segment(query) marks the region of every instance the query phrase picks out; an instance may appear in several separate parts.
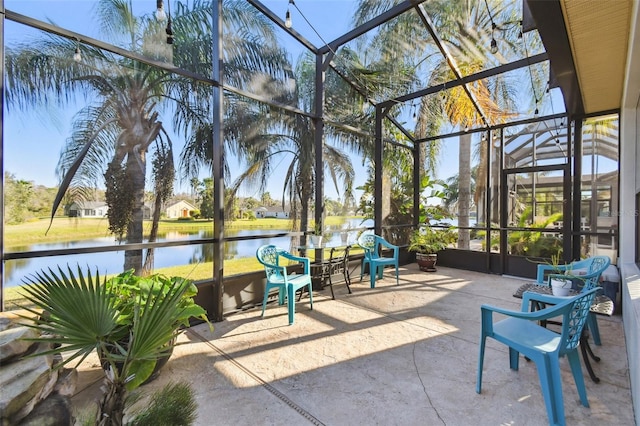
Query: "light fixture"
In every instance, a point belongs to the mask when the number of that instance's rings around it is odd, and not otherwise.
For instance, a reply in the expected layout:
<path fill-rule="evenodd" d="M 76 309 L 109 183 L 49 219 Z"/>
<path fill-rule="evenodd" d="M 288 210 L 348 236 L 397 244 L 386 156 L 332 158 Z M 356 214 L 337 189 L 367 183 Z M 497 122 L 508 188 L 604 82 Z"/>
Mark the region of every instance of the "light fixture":
<path fill-rule="evenodd" d="M 494 34 L 497 27 L 494 21 L 493 20 L 490 9 L 488 5 L 487 0 L 485 0 L 485 3 L 490 20 L 491 24 L 491 35 L 490 52 L 495 55 L 498 51 L 498 47 L 497 42 L 495 39 Z"/>
<path fill-rule="evenodd" d="M 172 21 L 170 15 L 169 15 L 166 29 L 165 31 L 167 35 L 166 43 L 169 44 L 173 44 L 174 40 L 173 35 L 172 25 Z"/>
<path fill-rule="evenodd" d="M 492 37 L 490 46 L 490 50 L 492 54 L 496 54 L 498 51 L 497 41 Z"/>
<path fill-rule="evenodd" d="M 523 21 L 521 19 L 519 22 L 519 27 L 518 38 L 521 39 L 523 38 L 523 33 L 522 29 L 523 25 Z"/>
<path fill-rule="evenodd" d="M 173 44 L 174 40 L 173 36 L 172 23 L 170 12 L 170 1 L 168 2 L 167 11 L 167 25 L 165 31 L 167 36 L 166 41 L 167 44 Z M 158 1 L 161 2 L 161 0 Z"/>
<path fill-rule="evenodd" d="M 164 10 L 163 1 L 164 0 L 157 0 L 157 8 L 155 14 L 156 19 L 158 22 L 162 22 L 166 20 L 167 16 Z"/>
<path fill-rule="evenodd" d="M 290 28 L 292 27 L 292 23 L 290 10 L 288 6 L 287 9 L 285 17 L 285 26 L 286 28 Z M 294 4 L 294 0 L 289 0 L 289 4 Z"/>
<path fill-rule="evenodd" d="M 79 45 L 79 41 L 80 40 L 76 39 L 76 46 L 75 51 L 73 56 L 73 60 L 76 62 L 80 62 L 82 59 L 81 51 L 80 50 Z"/>

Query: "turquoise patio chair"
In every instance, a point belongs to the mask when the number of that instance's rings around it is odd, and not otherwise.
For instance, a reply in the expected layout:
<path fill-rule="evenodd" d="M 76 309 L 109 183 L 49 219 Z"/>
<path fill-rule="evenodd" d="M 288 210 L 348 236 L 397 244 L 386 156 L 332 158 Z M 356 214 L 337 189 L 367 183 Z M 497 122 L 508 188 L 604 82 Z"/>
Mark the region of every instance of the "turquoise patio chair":
<path fill-rule="evenodd" d="M 577 349 L 586 320 L 597 289 L 592 289 L 570 298 L 565 298 L 563 302 L 538 311 L 527 312 L 531 301 L 545 302 L 551 296 L 528 292 L 523 293 L 522 312 L 513 311 L 487 305 L 481 306 L 481 334 L 477 375 L 476 392 L 481 394 L 482 376 L 486 339 L 490 337 L 508 346 L 509 350 L 510 368 L 517 371 L 520 353 L 535 362 L 546 407 L 550 425 L 565 425 L 565 420 L 559 359 L 566 354 L 582 405 L 589 407 Z M 562 328 L 560 334 L 540 326 L 537 321 L 542 321 L 562 315 Z M 493 312 L 509 317 L 497 322 L 493 322 Z"/>
<path fill-rule="evenodd" d="M 370 280 L 370 287 L 375 288 L 376 275 L 381 280 L 383 276 L 383 271 L 385 266 L 395 266 L 396 283 L 399 285 L 398 269 L 399 253 L 399 247 L 388 242 L 383 238 L 377 235 L 370 233 L 362 233 L 358 239 L 358 244 L 364 251 L 364 257 L 361 264 L 361 271 L 360 280 L 362 281 L 365 269 L 365 265 L 369 264 Z M 383 248 L 392 250 L 392 256 L 383 256 L 381 252 Z"/>
<path fill-rule="evenodd" d="M 313 309 L 312 284 L 310 272 L 310 261 L 308 258 L 295 256 L 282 249 L 272 245 L 263 245 L 256 252 L 257 259 L 264 266 L 266 275 L 266 285 L 262 307 L 262 317 L 264 317 L 265 309 L 270 290 L 274 288 L 278 288 L 278 301 L 281 306 L 287 301 L 289 325 L 293 325 L 295 310 L 295 293 L 306 286 L 308 290 L 311 309 Z M 303 274 L 289 274 L 286 266 L 282 264 L 283 260 L 292 260 L 303 264 Z"/>
<path fill-rule="evenodd" d="M 594 256 L 579 261 L 575 261 L 568 264 L 555 266 L 544 264 L 537 265 L 537 284 L 544 285 L 550 285 L 550 278 L 557 277 L 564 278 L 568 275 L 575 276 L 579 283 L 583 292 L 595 288 L 600 288 L 600 277 L 610 264 L 610 259 L 606 256 Z M 599 330 L 595 313 L 590 312 L 587 319 L 587 326 L 593 337 L 594 343 L 599 346 L 601 345 Z M 559 298 L 554 303 L 563 299 Z M 564 275 L 557 273 L 561 271 Z"/>

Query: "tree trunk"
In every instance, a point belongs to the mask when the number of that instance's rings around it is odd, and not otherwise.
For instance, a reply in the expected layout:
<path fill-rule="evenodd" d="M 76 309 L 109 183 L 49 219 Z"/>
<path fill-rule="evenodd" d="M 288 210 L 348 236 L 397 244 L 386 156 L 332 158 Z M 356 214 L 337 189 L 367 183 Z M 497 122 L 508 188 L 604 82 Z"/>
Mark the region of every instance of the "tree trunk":
<path fill-rule="evenodd" d="M 471 180 L 471 167 L 470 163 L 471 157 L 471 134 L 462 134 L 459 139 L 460 144 L 459 155 L 459 185 L 458 208 L 458 225 L 460 228 L 458 231 L 458 248 L 465 249 L 469 249 L 470 233 L 468 229 L 461 229 L 469 226 L 469 213 L 471 198 L 470 184 Z"/>
<path fill-rule="evenodd" d="M 131 151 L 127 158 L 127 175 L 130 180 L 132 187 L 134 200 L 132 211 L 132 217 L 127 230 L 127 244 L 138 244 L 143 242 L 143 219 L 144 195 L 146 168 L 146 161 L 143 154 L 137 154 Z M 142 267 L 143 253 L 142 249 L 125 251 L 124 270 L 134 269 L 136 275 L 142 274 Z"/>
<path fill-rule="evenodd" d="M 98 411 L 96 415 L 96 420 L 95 424 L 99 426 L 122 426 L 123 422 L 125 406 L 126 388 L 124 383 L 114 382 L 107 378 L 105 386 L 106 390 L 99 402 Z"/>

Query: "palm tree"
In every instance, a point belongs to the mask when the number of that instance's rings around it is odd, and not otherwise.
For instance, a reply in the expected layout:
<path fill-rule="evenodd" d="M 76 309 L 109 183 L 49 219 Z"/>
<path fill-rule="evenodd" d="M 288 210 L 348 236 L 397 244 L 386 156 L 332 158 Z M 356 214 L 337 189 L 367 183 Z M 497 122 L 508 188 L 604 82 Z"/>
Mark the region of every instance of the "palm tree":
<path fill-rule="evenodd" d="M 7 100 L 9 106 L 24 109 L 40 104 L 62 107 L 74 106 L 79 94 L 93 100 L 75 115 L 72 134 L 64 147 L 57 168 L 61 182 L 52 210 L 52 219 L 66 191 L 73 187 L 92 187 L 104 178 L 110 231 L 130 244 L 143 243 L 143 208 L 148 156 L 152 156 L 155 205 L 150 241 L 155 241 L 161 205 L 171 194 L 174 177 L 173 144 L 169 136 L 171 130 L 190 138 L 193 145 L 211 139 L 211 134 L 198 131 L 210 126 L 209 87 L 152 66 L 51 34 L 45 34 L 41 39 L 6 48 Z M 97 16 L 106 37 L 129 51 L 167 62 L 207 77 L 211 74 L 211 44 L 213 36 L 210 29 L 212 2 L 198 0 L 184 4 L 177 2 L 171 17 L 175 36 L 174 46 L 166 43 L 165 26 L 149 16 L 135 17 L 132 11 L 132 0 L 99 0 L 97 7 Z M 251 70 L 271 69 L 270 57 L 264 54 L 263 43 L 275 40 L 263 17 L 243 1 L 225 1 L 227 12 L 224 16 L 231 36 L 226 38 L 226 51 L 236 53 L 228 61 L 225 78 L 240 85 L 250 77 Z M 125 250 L 124 270 L 133 269 L 139 274 L 143 271 L 142 250 Z M 160 118 L 163 111 L 172 113 L 173 129 L 167 128 Z M 81 52 L 81 60 L 73 60 L 70 55 L 77 47 Z M 150 269 L 153 251 L 149 248 L 145 267 Z M 198 165 L 183 165 L 184 170 Z M 254 37 L 247 36 L 253 30 Z"/>
<path fill-rule="evenodd" d="M 314 125 L 309 118 L 267 106 L 258 102 L 230 94 L 227 100 L 225 115 L 225 143 L 236 156 L 248 166 L 230 185 L 232 195 L 243 185 L 255 187 L 266 196 L 266 186 L 276 164 L 286 158 L 286 170 L 282 180 L 282 206 L 289 205 L 294 223 L 294 230 L 306 230 L 309 226 L 309 212 L 315 193 L 315 165 Z M 294 74 L 283 50 L 266 46 L 265 55 L 274 58 L 273 64 L 280 71 L 273 73 L 278 77 L 268 83 L 270 96 L 282 104 L 298 108 L 312 105 L 313 93 L 303 89 L 309 88 L 309 79 L 315 74 L 309 71 L 315 62 L 308 57 L 303 59 Z M 325 170 L 338 190 L 340 182 L 344 183 L 345 193 L 350 196 L 354 173 L 349 156 L 334 145 L 324 143 L 323 148 Z M 209 140 L 192 140 L 186 148 L 182 164 L 211 165 L 212 159 L 200 154 L 211 151 L 207 147 L 213 142 Z M 284 84 L 289 80 L 294 80 L 297 84 Z M 190 172 L 197 172 L 198 168 L 191 167 Z M 226 199 L 230 204 L 234 198 L 230 196 Z"/>
<path fill-rule="evenodd" d="M 428 87 L 456 79 L 452 66 L 452 60 L 456 62 L 457 69 L 463 75 L 469 75 L 486 68 L 488 62 L 496 62 L 513 51 L 520 51 L 521 47 L 517 42 L 519 28 L 514 25 L 502 31 L 501 47 L 506 50 L 504 54 L 498 52 L 496 61 L 488 53 L 490 45 L 488 31 L 491 31 L 493 20 L 499 18 L 499 22 L 518 22 L 510 6 L 492 1 L 488 2 L 436 0 L 428 3 L 425 7 L 451 57 L 447 58 L 436 50 L 431 37 L 418 14 L 405 14 L 380 28 L 375 41 L 378 46 L 384 46 L 417 67 L 423 67 L 427 72 Z M 484 125 L 477 109 L 463 87 L 458 86 L 443 93 L 442 97 L 426 97 L 421 100 L 415 134 L 418 138 L 437 134 L 445 121 L 462 128 Z M 467 87 L 482 112 L 491 119 L 491 124 L 503 122 L 512 115 L 508 111 L 514 111 L 513 88 L 504 78 L 496 78 L 492 81 L 479 81 Z M 459 227 L 469 226 L 469 207 L 471 200 L 470 178 L 471 166 L 471 134 L 460 135 L 459 182 L 458 190 L 459 200 Z M 357 13 L 359 22 L 363 22 L 388 9 L 397 2 L 393 0 L 379 0 L 374 2 L 362 0 Z M 460 229 L 459 247 L 468 248 L 469 231 Z M 436 153 L 440 150 L 439 142 L 433 142 L 428 148 Z M 428 166 L 433 167 L 433 153 L 425 155 Z M 490 13 L 486 6 L 492 7 Z M 481 167 L 486 166 L 481 160 Z"/>

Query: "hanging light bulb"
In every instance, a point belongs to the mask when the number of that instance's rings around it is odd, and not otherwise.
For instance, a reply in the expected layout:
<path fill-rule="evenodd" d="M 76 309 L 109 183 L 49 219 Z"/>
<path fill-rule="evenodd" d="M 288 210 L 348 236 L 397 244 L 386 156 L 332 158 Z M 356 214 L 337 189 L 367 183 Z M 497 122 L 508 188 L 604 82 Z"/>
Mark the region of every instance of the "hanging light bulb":
<path fill-rule="evenodd" d="M 173 44 L 174 40 L 173 36 L 172 23 L 171 17 L 169 15 L 168 19 L 167 26 L 165 31 L 167 35 L 167 39 L 166 40 L 167 44 Z"/>
<path fill-rule="evenodd" d="M 285 17 L 285 27 L 287 28 L 291 28 L 292 26 L 291 16 L 290 11 L 291 10 L 287 9 Z"/>
<path fill-rule="evenodd" d="M 523 37 L 523 30 L 522 32 L 523 23 L 521 19 L 519 22 L 519 26 L 518 39 L 522 39 Z"/>
<path fill-rule="evenodd" d="M 496 54 L 498 52 L 498 48 L 497 41 L 492 37 L 490 46 L 490 50 L 492 54 Z"/>
<path fill-rule="evenodd" d="M 167 18 L 165 11 L 164 12 L 163 0 L 157 0 L 157 9 L 155 13 L 156 20 L 159 22 L 164 22 Z"/>
<path fill-rule="evenodd" d="M 536 105 L 534 112 L 534 116 L 538 116 L 539 112 L 538 105 L 538 100 L 536 97 L 535 101 L 535 105 Z"/>
<path fill-rule="evenodd" d="M 81 52 L 79 46 L 79 40 L 77 40 L 77 42 L 75 50 L 73 57 L 73 59 L 75 62 L 79 62 L 83 59 L 82 58 Z"/>
<path fill-rule="evenodd" d="M 290 9 L 288 5 L 285 17 L 285 26 L 286 28 L 290 28 L 292 27 L 292 23 Z M 289 0 L 289 5 L 294 5 L 295 7 L 294 0 Z"/>

